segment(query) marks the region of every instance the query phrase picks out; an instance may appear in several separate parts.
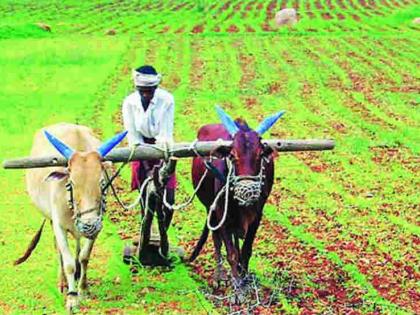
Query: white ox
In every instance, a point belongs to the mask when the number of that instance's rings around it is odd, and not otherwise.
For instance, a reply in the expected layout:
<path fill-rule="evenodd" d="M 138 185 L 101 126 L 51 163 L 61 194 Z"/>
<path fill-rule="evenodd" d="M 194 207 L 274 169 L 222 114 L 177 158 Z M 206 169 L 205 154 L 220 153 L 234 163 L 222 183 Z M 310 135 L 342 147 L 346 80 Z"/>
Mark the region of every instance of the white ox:
<path fill-rule="evenodd" d="M 31 153 L 31 157 L 54 155 L 58 152 L 68 160 L 68 167 L 53 167 L 29 169 L 26 174 L 27 190 L 32 200 L 46 218 L 51 221 L 59 253 L 60 267 L 60 288 L 63 293 L 67 285 L 67 294 L 66 307 L 71 313 L 79 303 L 79 296 L 83 295 L 87 289 L 86 272 L 90 254 L 96 238 L 102 226 L 102 216 L 105 205 L 105 188 L 107 184 L 104 172 L 107 162 L 103 162 L 103 157 L 124 138 L 126 132 L 120 133 L 102 144 L 88 127 L 64 123 L 60 123 L 36 132 Z M 42 230 L 42 226 L 26 254 L 15 263 L 19 264 L 26 260 L 38 242 Z M 76 258 L 72 255 L 68 244 L 67 235 L 68 231 L 76 239 Z M 87 239 L 81 250 L 80 241 L 82 237 Z M 77 289 L 76 282 L 80 276 Z"/>

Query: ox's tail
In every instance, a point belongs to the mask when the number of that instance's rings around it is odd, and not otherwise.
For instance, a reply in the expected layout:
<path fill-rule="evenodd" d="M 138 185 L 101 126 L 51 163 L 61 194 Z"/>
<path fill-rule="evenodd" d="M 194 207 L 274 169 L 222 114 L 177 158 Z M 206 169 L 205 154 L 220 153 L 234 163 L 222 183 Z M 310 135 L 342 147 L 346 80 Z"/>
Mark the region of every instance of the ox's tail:
<path fill-rule="evenodd" d="M 33 238 L 26 251 L 23 256 L 18 259 L 14 262 L 14 265 L 18 265 L 26 261 L 31 255 L 33 251 L 36 247 L 40 239 L 44 225 L 45 225 L 46 219 L 44 219 L 41 226 L 34 237 Z"/>
<path fill-rule="evenodd" d="M 209 231 L 209 230 L 207 226 L 207 222 L 206 222 L 202 231 L 202 233 L 188 261 L 191 262 L 193 262 L 197 257 L 201 251 L 208 237 Z"/>

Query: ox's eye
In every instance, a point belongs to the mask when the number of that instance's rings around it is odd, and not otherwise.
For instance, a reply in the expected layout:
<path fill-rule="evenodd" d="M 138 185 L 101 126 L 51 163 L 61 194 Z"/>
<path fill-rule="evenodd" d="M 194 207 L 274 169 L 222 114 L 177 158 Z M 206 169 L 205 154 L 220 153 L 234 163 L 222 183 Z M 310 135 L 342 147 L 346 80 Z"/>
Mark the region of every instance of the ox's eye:
<path fill-rule="evenodd" d="M 264 156 L 268 156 L 273 153 L 273 150 L 269 145 L 265 144 L 264 145 L 262 149 L 261 155 Z"/>
<path fill-rule="evenodd" d="M 230 160 L 235 161 L 239 160 L 238 154 L 235 152 L 231 152 L 229 155 Z"/>

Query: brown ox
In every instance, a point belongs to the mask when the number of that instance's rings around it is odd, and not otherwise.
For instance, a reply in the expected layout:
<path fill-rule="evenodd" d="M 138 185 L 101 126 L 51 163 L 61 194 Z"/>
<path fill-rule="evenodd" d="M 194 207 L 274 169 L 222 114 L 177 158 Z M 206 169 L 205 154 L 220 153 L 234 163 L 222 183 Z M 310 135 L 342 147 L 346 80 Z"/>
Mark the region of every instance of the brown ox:
<path fill-rule="evenodd" d="M 191 256 L 190 261 L 194 260 L 198 255 L 208 236 L 211 229 L 215 248 L 215 255 L 217 266 L 215 277 L 218 283 L 220 279 L 222 262 L 221 250 L 222 240 L 225 245 L 233 279 L 233 284 L 238 293 L 244 288 L 250 258 L 252 254 L 252 246 L 262 215 L 264 205 L 271 191 L 273 183 L 274 171 L 273 150 L 261 142 L 261 137 L 285 112 L 280 112 L 266 119 L 254 130 L 250 129 L 246 123 L 238 120 L 234 122 L 220 107 L 216 108 L 223 124 L 204 125 L 198 132 L 198 141 L 213 141 L 218 139 L 232 140 L 232 149 L 228 152 L 222 152 L 222 159 L 217 159 L 210 168 L 213 172 L 208 172 L 197 192 L 200 201 L 207 207 L 208 217 L 201 236 Z M 194 187 L 197 188 L 209 165 L 207 161 L 197 156 L 193 161 L 192 174 Z M 239 238 L 244 240 L 241 249 L 239 245 Z"/>

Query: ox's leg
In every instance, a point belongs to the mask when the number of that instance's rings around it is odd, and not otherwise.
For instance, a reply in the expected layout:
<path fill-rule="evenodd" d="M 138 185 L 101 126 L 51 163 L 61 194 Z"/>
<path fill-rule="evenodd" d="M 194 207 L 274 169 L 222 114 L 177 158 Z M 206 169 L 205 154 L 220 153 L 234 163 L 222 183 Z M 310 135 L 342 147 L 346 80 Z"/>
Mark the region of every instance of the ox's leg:
<path fill-rule="evenodd" d="M 233 241 L 233 234 L 225 230 L 227 229 L 223 227 L 220 229 L 222 234 L 223 240 L 225 244 L 227 253 L 227 258 L 230 265 L 231 266 L 233 287 L 235 292 L 234 302 L 239 304 L 243 302 L 245 297 L 245 293 L 243 289 L 243 282 L 239 272 L 239 253 Z"/>
<path fill-rule="evenodd" d="M 239 264 L 238 262 L 239 273 L 242 275 L 241 257 L 240 245 L 239 236 L 238 237 L 237 233 L 233 233 L 233 236 L 235 248 L 239 255 Z"/>
<path fill-rule="evenodd" d="M 65 293 L 67 292 L 67 288 L 68 286 L 64 270 L 63 261 L 63 259 L 60 251 L 58 248 L 56 238 L 54 234 L 54 239 L 53 241 L 55 250 L 57 251 L 58 263 L 58 288 L 61 293 Z M 52 220 L 51 222 L 50 220 L 51 226 L 53 228 Z"/>
<path fill-rule="evenodd" d="M 239 282 L 240 278 L 239 271 L 238 272 L 239 258 L 239 254 L 233 242 L 233 235 L 227 231 L 225 227 L 221 227 L 220 230 L 224 242 L 226 247 L 228 261 L 231 267 L 232 275 L 235 280 Z"/>
<path fill-rule="evenodd" d="M 82 296 L 86 294 L 88 286 L 87 281 L 87 269 L 89 260 L 93 247 L 96 238 L 92 240 L 91 239 L 87 239 L 81 251 L 79 256 L 79 260 L 81 267 L 80 279 L 78 288 L 79 290 L 79 294 Z"/>
<path fill-rule="evenodd" d="M 67 283 L 64 270 L 63 263 L 63 259 L 60 250 L 58 249 L 56 239 L 54 235 L 54 246 L 57 252 L 58 262 L 58 288 L 61 293 L 66 293 L 67 289 Z"/>
<path fill-rule="evenodd" d="M 250 225 L 241 249 L 241 264 L 243 269 L 244 277 L 248 272 L 249 261 L 252 254 L 252 247 L 256 234 L 257 231 L 260 224 L 260 218 L 258 218 Z"/>
<path fill-rule="evenodd" d="M 76 307 L 77 307 L 79 302 L 75 282 L 75 277 L 76 267 L 75 260 L 72 256 L 71 252 L 68 245 L 67 235 L 65 230 L 59 225 L 58 221 L 53 217 L 53 228 L 58 248 L 61 254 L 63 261 L 63 265 L 65 274 L 67 279 L 68 287 L 66 307 L 70 312 Z"/>
<path fill-rule="evenodd" d="M 61 254 L 57 248 L 58 256 L 59 267 L 58 270 L 58 287 L 60 292 L 62 293 L 66 293 L 68 285 L 67 282 L 64 270 L 63 261 L 62 255 Z M 56 247 L 56 242 L 55 245 Z"/>
<path fill-rule="evenodd" d="M 215 259 L 217 263 L 216 270 L 214 276 L 214 281 L 216 285 L 215 288 L 219 287 L 221 282 L 224 281 L 228 281 L 227 276 L 223 266 L 223 260 L 221 252 L 222 243 L 222 239 L 221 234 L 219 231 L 213 231 L 212 235 L 215 251 L 214 250 L 215 255 Z"/>
<path fill-rule="evenodd" d="M 79 257 L 81 249 L 80 239 L 76 239 L 76 243 L 75 258 L 76 270 L 75 275 L 75 279 L 77 282 L 80 278 L 81 272 L 81 266 L 79 261 Z"/>

